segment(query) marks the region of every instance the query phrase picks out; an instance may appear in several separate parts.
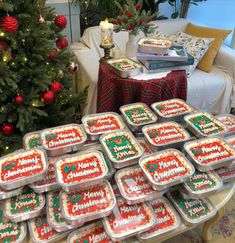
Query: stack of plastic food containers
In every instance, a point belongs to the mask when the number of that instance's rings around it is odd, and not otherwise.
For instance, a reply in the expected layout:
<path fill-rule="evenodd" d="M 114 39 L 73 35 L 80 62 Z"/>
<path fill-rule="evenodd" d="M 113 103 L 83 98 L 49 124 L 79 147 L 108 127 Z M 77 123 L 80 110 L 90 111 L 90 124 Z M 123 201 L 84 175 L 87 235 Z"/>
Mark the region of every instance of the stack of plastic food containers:
<path fill-rule="evenodd" d="M 223 182 L 235 180 L 235 139 L 234 128 L 235 120 L 233 116 L 224 114 L 216 118 L 208 113 L 197 111 L 181 99 L 174 99 L 154 103 L 150 107 L 141 102 L 120 106 L 121 116 L 113 112 L 109 112 L 84 116 L 81 124 L 70 124 L 26 134 L 23 139 L 24 150 L 20 150 L 0 158 L 0 200 L 5 199 L 0 216 L 0 235 L 4 235 L 2 228 L 8 232 L 3 237 L 3 241 L 20 243 L 24 240 L 27 233 L 26 221 L 31 239 L 36 243 L 41 242 L 45 243 L 56 242 L 68 236 L 67 243 L 78 242 L 104 242 L 122 241 L 134 236 L 140 241 L 146 241 L 165 237 L 169 232 L 174 233 L 182 223 L 181 218 L 185 224 L 190 225 L 199 224 L 214 216 L 216 212 L 215 208 L 207 197 L 220 191 L 223 187 Z"/>

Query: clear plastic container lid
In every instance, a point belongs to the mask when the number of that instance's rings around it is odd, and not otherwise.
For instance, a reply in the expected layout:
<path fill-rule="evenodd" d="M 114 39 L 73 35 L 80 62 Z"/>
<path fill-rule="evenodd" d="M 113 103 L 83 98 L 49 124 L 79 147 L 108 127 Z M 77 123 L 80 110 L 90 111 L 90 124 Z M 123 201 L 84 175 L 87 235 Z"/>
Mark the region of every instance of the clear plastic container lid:
<path fill-rule="evenodd" d="M 184 119 L 187 125 L 193 129 L 197 136 L 204 137 L 214 135 L 225 135 L 223 134 L 227 132 L 227 127 L 221 122 L 210 114 L 205 112 L 196 112 L 198 113 L 191 114 L 184 117 Z"/>
<path fill-rule="evenodd" d="M 121 194 L 116 182 L 114 176 L 110 181 L 111 186 L 114 194 L 116 198 L 120 196 L 121 196 Z"/>
<path fill-rule="evenodd" d="M 208 220 L 213 217 L 216 213 L 216 211 L 211 203 L 208 199 L 184 199 L 179 191 L 175 190 L 177 191 L 172 191 L 171 193 L 167 194 L 169 198 L 186 223 L 191 224 L 198 224 Z"/>
<path fill-rule="evenodd" d="M 59 194 L 60 196 L 60 191 L 53 191 L 48 193 L 47 194 L 46 198 L 47 206 L 46 204 L 47 214 L 47 219 L 51 227 L 55 229 L 60 232 L 68 230 L 74 228 L 74 227 L 68 224 L 67 223 L 61 213 L 60 205 L 60 201 Z"/>
<path fill-rule="evenodd" d="M 149 229 L 155 223 L 155 219 L 154 212 L 151 206 L 147 203 L 142 203 L 131 205 L 127 205 L 122 198 L 117 198 L 117 204 L 113 210 L 112 214 L 109 216 L 104 218 L 103 221 L 104 226 L 107 233 L 111 238 L 113 240 L 121 240 L 131 236 Z"/>
<path fill-rule="evenodd" d="M 139 160 L 139 164 L 144 173 L 147 177 L 151 184 L 159 188 L 165 189 L 170 186 L 181 183 L 184 180 L 189 177 L 193 174 L 195 170 L 192 165 L 181 152 L 175 149 L 167 149 L 156 153 L 144 156 Z"/>
<path fill-rule="evenodd" d="M 40 132 L 38 131 L 34 132 L 25 134 L 25 136 L 23 138 L 23 144 L 25 149 L 32 149 L 37 147 L 41 147 L 41 143 Z"/>
<path fill-rule="evenodd" d="M 215 117 L 226 126 L 227 126 L 227 127 L 230 132 L 234 132 L 235 130 L 235 116 L 231 114 L 222 114 Z"/>
<path fill-rule="evenodd" d="M 137 159 L 142 156 L 143 152 L 142 148 L 132 133 L 126 130 L 120 130 L 112 133 L 106 134 L 105 134 L 100 137 L 100 142 L 104 148 L 110 160 L 115 163 L 120 163 L 127 162 L 134 159 Z"/>
<path fill-rule="evenodd" d="M 156 195 L 158 195 L 158 192 L 154 191 L 148 181 L 144 176 L 144 174 L 142 170 L 139 166 L 134 166 L 126 168 L 117 171 L 115 175 L 115 179 L 117 183 L 119 189 L 123 198 L 133 203 L 137 202 L 140 200 L 144 201 L 149 200 Z M 164 190 L 161 195 L 165 192 Z"/>
<path fill-rule="evenodd" d="M 60 126 L 47 129 L 44 130 L 40 132 L 41 139 L 42 145 L 44 149 L 49 151 L 72 146 L 82 144 L 85 142 L 87 138 L 86 134 L 81 126 L 82 125 L 74 124 L 67 124 L 69 125 Z"/>
<path fill-rule="evenodd" d="M 153 123 L 157 121 L 157 117 L 156 116 L 146 104 L 138 102 L 139 103 L 134 103 L 126 105 L 124 105 L 119 108 L 123 116 L 129 125 L 132 127 L 132 126 L 137 127 L 143 126 L 148 124 Z"/>
<path fill-rule="evenodd" d="M 190 136 L 186 130 L 179 124 L 175 122 L 166 122 L 158 124 L 150 125 L 149 125 L 142 128 L 142 131 L 145 136 L 149 142 L 151 144 L 156 147 L 160 147 L 161 146 L 175 144 L 179 142 L 184 142 L 190 139 Z"/>
<path fill-rule="evenodd" d="M 97 218 L 112 210 L 116 203 L 116 200 L 113 193 L 111 186 L 108 181 L 103 181 L 103 182 L 94 186 L 90 188 L 76 191 L 67 193 L 61 191 L 60 198 L 60 202 L 62 214 L 66 220 L 70 221 L 83 222 Z"/>
<path fill-rule="evenodd" d="M 221 178 L 223 182 L 226 182 L 231 180 L 235 180 L 235 165 L 234 165 L 227 167 L 223 167 L 215 170 L 215 171 L 220 178 Z"/>
<path fill-rule="evenodd" d="M 94 151 L 83 152 L 65 156 L 60 158 L 56 163 L 56 171 L 58 182 L 62 187 L 69 187 L 76 186 L 84 187 L 88 187 L 90 183 L 95 181 L 104 179 L 104 178 L 108 172 L 108 169 L 103 156 L 99 151 L 93 150 Z"/>
<path fill-rule="evenodd" d="M 232 136 L 230 136 L 224 139 L 228 142 L 228 143 L 232 145 L 235 150 L 235 135 Z"/>
<path fill-rule="evenodd" d="M 222 165 L 219 167 L 222 167 L 224 162 L 231 161 L 235 158 L 235 152 L 231 145 L 229 145 L 226 141 L 221 138 L 213 137 L 209 138 L 206 138 L 193 141 L 185 143 L 184 148 L 184 149 L 194 162 L 195 163 L 200 166 L 207 167 L 210 169 L 218 165 Z"/>
<path fill-rule="evenodd" d="M 42 214 L 42 215 L 28 221 L 28 226 L 30 234 L 31 239 L 36 243 L 43 243 L 56 242 L 61 239 L 62 239 L 68 235 L 69 231 L 64 233 L 60 233 L 53 229 L 49 224 L 47 220 L 46 214 Z"/>
<path fill-rule="evenodd" d="M 0 238 L 1 242 L 10 242 L 19 243 L 23 242 L 27 234 L 27 230 L 26 223 L 23 222 L 19 223 L 14 223 L 5 217 L 2 210 L 0 210 Z"/>
<path fill-rule="evenodd" d="M 44 174 L 48 167 L 47 162 L 47 158 L 45 152 L 39 148 L 28 150 L 19 150 L 0 158 L 0 172 L 1 176 L 0 181 L 0 185 L 3 189 L 7 188 L 5 190 L 17 188 L 21 186 L 26 185 L 31 182 L 38 181 L 42 174 Z"/>
<path fill-rule="evenodd" d="M 21 187 L 13 190 L 5 191 L 0 188 L 0 200 L 2 200 L 16 196 L 22 193 L 23 191 L 23 187 Z"/>
<path fill-rule="evenodd" d="M 143 148 L 144 152 L 145 155 L 150 154 L 154 152 L 152 149 L 143 137 L 138 137 L 137 140 L 141 146 Z"/>
<path fill-rule="evenodd" d="M 104 112 L 106 113 L 102 113 L 87 115 L 83 117 L 82 118 L 82 122 L 85 130 L 87 134 L 92 135 L 98 135 L 109 132 L 125 128 L 123 122 L 121 118 L 117 113 L 111 112 Z"/>
<path fill-rule="evenodd" d="M 154 111 L 161 117 L 166 118 L 171 118 L 179 116 L 185 115 L 191 112 L 192 110 L 191 106 L 190 106 L 184 101 L 180 99 L 171 99 L 169 100 L 153 103 L 151 106 Z"/>
<path fill-rule="evenodd" d="M 146 37 L 148 38 L 141 38 L 138 42 L 138 50 L 141 52 L 152 53 L 156 54 L 160 54 L 162 55 L 166 53 L 168 49 L 172 46 L 172 41 L 170 40 L 164 39 L 152 38 Z"/>
<path fill-rule="evenodd" d="M 99 243 L 103 242 L 107 243 L 111 243 L 113 242 L 107 234 L 101 221 L 97 221 L 97 222 L 90 224 L 89 224 L 74 231 L 69 235 L 67 239 L 67 243 L 82 242 L 95 242 Z"/>
<path fill-rule="evenodd" d="M 147 240 L 178 228 L 180 224 L 180 219 L 178 215 L 173 207 L 168 200 L 164 197 L 150 201 L 150 203 L 153 208 L 155 213 L 156 221 L 154 225 L 149 230 L 142 233 L 137 236 L 141 240 Z"/>
<path fill-rule="evenodd" d="M 4 213 L 7 218 L 14 222 L 20 222 L 36 216 L 42 211 L 45 205 L 45 196 L 42 194 L 36 194 L 32 189 L 26 188 L 24 192 L 21 194 L 17 196 L 10 198 L 5 201 L 4 210 L 5 208 Z"/>
<path fill-rule="evenodd" d="M 48 158 L 49 163 L 48 166 L 48 170 L 47 170 L 45 175 L 43 179 L 33 183 L 33 184 L 28 185 L 37 192 L 38 191 L 42 191 L 44 192 L 49 190 L 46 190 L 50 187 L 52 187 L 55 189 L 60 187 L 58 184 L 56 176 L 55 167 L 55 161 L 59 158 Z"/>
<path fill-rule="evenodd" d="M 219 190 L 223 185 L 222 181 L 215 172 L 211 171 L 205 172 L 201 172 L 196 170 L 194 174 L 182 184 L 181 183 L 182 186 L 186 191 L 189 195 L 205 195 L 211 192 L 213 192 Z"/>

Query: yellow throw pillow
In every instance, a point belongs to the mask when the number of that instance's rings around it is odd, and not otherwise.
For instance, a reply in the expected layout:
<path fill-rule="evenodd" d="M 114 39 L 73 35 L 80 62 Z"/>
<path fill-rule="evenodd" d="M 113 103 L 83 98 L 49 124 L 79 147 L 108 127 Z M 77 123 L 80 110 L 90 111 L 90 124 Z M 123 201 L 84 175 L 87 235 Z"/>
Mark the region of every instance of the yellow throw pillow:
<path fill-rule="evenodd" d="M 213 42 L 204 56 L 198 64 L 197 67 L 199 69 L 206 72 L 210 72 L 211 71 L 213 66 L 214 60 L 224 40 L 228 35 L 232 31 L 230 30 L 226 30 L 209 28 L 207 27 L 197 26 L 190 23 L 189 23 L 186 28 L 186 33 L 193 36 L 200 37 L 214 38 Z"/>

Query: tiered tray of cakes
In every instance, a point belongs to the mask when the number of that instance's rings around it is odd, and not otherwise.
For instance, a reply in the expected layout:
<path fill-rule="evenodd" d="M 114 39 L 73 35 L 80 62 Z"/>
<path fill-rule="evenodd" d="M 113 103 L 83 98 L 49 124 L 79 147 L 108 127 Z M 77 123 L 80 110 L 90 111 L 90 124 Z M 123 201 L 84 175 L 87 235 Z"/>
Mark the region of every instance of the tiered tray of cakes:
<path fill-rule="evenodd" d="M 235 138 L 231 125 L 234 118 L 229 115 L 229 122 L 216 118 L 209 114 L 197 111 L 179 98 L 152 104 L 151 108 L 140 102 L 120 107 L 121 116 L 116 113 L 110 112 L 90 115 L 82 117 L 82 124 L 71 124 L 47 129 L 27 134 L 23 139 L 24 149 L 16 151 L 0 158 L 0 198 L 2 207 L 0 211 L 0 234 L 3 238 L 3 242 L 23 242 L 27 234 L 27 223 L 30 237 L 35 242 L 56 242 L 60 239 L 67 237 L 67 242 L 103 242 L 122 241 L 130 237 L 136 237 L 141 241 L 157 238 L 171 231 L 176 231 L 180 224 L 198 224 L 205 221 L 214 216 L 216 212 L 211 202 L 207 197 L 223 188 L 223 182 L 235 180 L 234 150 Z"/>

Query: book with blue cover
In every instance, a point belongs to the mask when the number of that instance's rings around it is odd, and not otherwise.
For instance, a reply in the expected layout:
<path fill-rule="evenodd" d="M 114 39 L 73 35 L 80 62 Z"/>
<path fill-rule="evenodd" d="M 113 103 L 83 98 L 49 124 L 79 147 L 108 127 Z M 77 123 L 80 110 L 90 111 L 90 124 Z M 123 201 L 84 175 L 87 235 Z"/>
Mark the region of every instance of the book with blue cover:
<path fill-rule="evenodd" d="M 144 60 L 156 60 L 173 61 L 187 61 L 188 59 L 188 54 L 184 46 L 182 45 L 172 45 L 168 50 L 166 54 L 162 55 L 156 54 L 152 54 L 140 52 L 137 53 L 137 59 L 141 61 Z"/>

